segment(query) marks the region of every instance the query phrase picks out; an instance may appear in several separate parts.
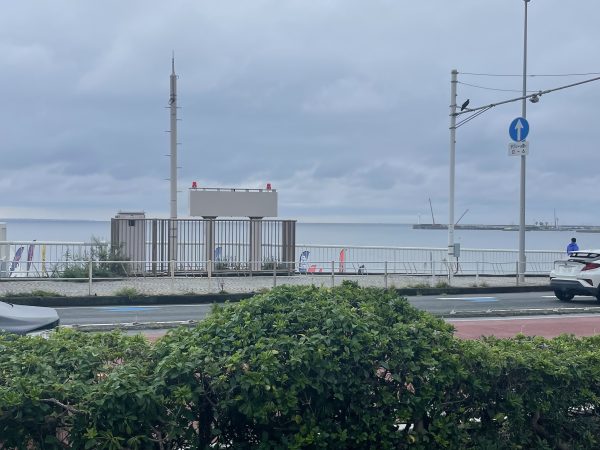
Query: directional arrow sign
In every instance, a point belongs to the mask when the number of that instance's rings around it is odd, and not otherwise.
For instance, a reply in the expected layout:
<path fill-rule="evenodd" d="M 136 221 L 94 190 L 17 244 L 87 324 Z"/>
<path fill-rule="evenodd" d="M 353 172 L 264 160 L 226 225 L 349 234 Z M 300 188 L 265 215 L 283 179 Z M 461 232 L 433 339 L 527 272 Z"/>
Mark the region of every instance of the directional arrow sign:
<path fill-rule="evenodd" d="M 525 140 L 528 135 L 529 131 L 529 124 L 526 118 L 518 117 L 512 121 L 509 127 L 509 134 L 512 140 L 517 142 L 521 142 Z"/>
<path fill-rule="evenodd" d="M 522 140 L 521 136 L 523 127 L 522 122 L 521 120 L 518 120 L 515 126 L 516 132 L 517 138 L 516 136 L 516 141 L 520 141 Z"/>

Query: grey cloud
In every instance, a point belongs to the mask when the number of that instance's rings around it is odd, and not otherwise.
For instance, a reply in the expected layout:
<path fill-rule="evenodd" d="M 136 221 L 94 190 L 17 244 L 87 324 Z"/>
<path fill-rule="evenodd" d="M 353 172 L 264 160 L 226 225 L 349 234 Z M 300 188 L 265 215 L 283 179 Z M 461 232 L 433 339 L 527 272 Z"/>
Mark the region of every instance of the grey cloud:
<path fill-rule="evenodd" d="M 313 97 L 308 99 L 303 106 L 306 111 L 318 113 L 362 113 L 376 111 L 383 111 L 387 109 L 386 98 L 376 91 L 371 84 L 360 80 L 346 78 L 338 80 L 322 89 Z"/>
<path fill-rule="evenodd" d="M 5 5 L 0 20 L 0 50 L 4 63 L 0 76 L 5 107 L 0 110 L 4 133 L 0 149 L 0 185 L 12 191 L 4 207 L 34 215 L 36 205 L 43 214 L 97 215 L 102 220 L 120 206 L 168 214 L 168 113 L 166 109 L 171 52 L 174 48 L 179 79 L 181 212 L 186 212 L 185 186 L 193 180 L 212 185 L 260 186 L 269 180 L 280 189 L 281 210 L 291 217 L 327 217 L 368 220 L 415 220 L 418 214 L 427 214 L 430 196 L 440 217 L 447 215 L 450 69 L 458 68 L 460 82 L 517 92 L 496 91 L 458 84 L 459 101 L 470 97 L 472 105 L 481 105 L 519 95 L 520 77 L 478 77 L 463 72 L 520 74 L 522 59 L 522 2 L 464 0 L 460 3 L 335 0 L 320 2 L 261 0 L 235 1 L 118 2 L 114 0 L 93 4 L 60 1 L 40 4 L 27 0 Z M 592 220 L 598 207 L 593 198 L 586 204 L 568 201 L 596 184 L 598 86 L 592 84 L 549 95 L 527 109 L 532 129 L 528 167 L 528 217 L 540 217 L 558 205 L 574 222 Z M 518 162 L 506 154 L 508 123 L 520 113 L 520 103 L 492 109 L 457 131 L 456 212 L 469 208 L 468 220 L 473 222 L 516 221 L 518 192 Z M 530 3 L 530 73 L 600 72 L 593 59 L 600 35 L 596 22 L 600 6 L 590 1 L 579 2 L 576 8 L 559 0 Z M 546 89 L 582 78 L 529 78 L 529 89 Z M 34 177 L 47 193 L 42 200 L 27 189 L 9 189 Z M 580 174 L 562 184 L 566 172 Z"/>

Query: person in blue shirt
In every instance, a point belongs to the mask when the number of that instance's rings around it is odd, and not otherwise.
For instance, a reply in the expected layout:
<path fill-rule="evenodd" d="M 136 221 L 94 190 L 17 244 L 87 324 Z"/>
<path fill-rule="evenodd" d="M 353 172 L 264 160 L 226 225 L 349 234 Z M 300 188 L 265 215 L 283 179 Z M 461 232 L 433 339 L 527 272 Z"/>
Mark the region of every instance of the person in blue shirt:
<path fill-rule="evenodd" d="M 578 244 L 576 242 L 576 238 L 571 238 L 571 242 L 568 245 L 566 250 L 568 254 L 570 254 L 579 250 Z"/>

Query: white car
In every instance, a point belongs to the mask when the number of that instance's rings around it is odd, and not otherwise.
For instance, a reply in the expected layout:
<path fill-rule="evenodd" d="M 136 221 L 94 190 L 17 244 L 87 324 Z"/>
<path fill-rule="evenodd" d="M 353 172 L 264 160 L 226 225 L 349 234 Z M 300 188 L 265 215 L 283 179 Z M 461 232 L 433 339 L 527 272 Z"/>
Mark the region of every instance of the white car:
<path fill-rule="evenodd" d="M 557 298 L 562 301 L 571 301 L 575 295 L 582 295 L 595 296 L 600 302 L 600 250 L 596 249 L 594 250 L 580 250 L 570 253 L 569 258 L 562 261 L 556 261 L 553 269 L 550 274 L 550 284 Z"/>
<path fill-rule="evenodd" d="M 59 317 L 57 312 L 54 308 L 17 305 L 9 303 L 0 302 L 0 332 L 8 332 L 18 334 L 28 334 L 45 330 L 50 330 L 59 326 Z"/>

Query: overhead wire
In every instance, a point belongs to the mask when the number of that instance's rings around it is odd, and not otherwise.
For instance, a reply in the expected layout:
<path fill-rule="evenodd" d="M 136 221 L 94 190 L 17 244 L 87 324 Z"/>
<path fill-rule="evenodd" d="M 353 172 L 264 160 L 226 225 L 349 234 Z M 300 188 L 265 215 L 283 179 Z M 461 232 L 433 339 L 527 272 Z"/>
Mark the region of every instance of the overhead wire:
<path fill-rule="evenodd" d="M 522 90 L 512 89 L 506 89 L 494 88 L 476 85 L 459 81 L 457 81 L 457 83 L 463 85 L 481 89 L 496 91 L 511 92 L 522 92 Z M 528 92 L 535 93 L 533 92 L 538 92 L 538 90 L 533 90 L 535 91 L 526 91 Z"/>
<path fill-rule="evenodd" d="M 458 112 L 452 113 L 456 116 L 469 113 L 475 113 L 484 110 L 486 111 L 491 108 L 497 106 L 528 98 L 538 98 L 543 95 L 576 86 L 600 80 L 600 76 L 598 76 L 593 78 L 550 89 L 542 90 L 535 93 L 511 99 L 506 100 L 476 108 L 470 108 L 463 111 L 464 107 Z M 479 114 L 474 114 L 468 117 L 458 124 L 461 125 L 471 120 Z"/>
<path fill-rule="evenodd" d="M 489 106 L 487 107 L 482 109 L 475 112 L 471 115 L 462 120 L 458 121 L 455 126 L 455 128 L 458 128 L 463 125 L 477 117 L 493 107 L 494 106 Z"/>
<path fill-rule="evenodd" d="M 600 75 L 600 72 L 587 72 L 585 73 L 576 73 L 554 74 L 527 74 L 526 76 L 531 78 L 540 77 L 558 77 L 581 76 Z M 487 73 L 465 72 L 458 72 L 462 75 L 493 77 L 518 77 L 522 78 L 524 74 L 501 74 Z M 457 81 L 458 84 L 480 89 L 503 92 L 522 92 L 522 90 L 496 88 Z M 527 93 L 533 93 L 538 92 L 537 90 L 528 90 Z"/>
<path fill-rule="evenodd" d="M 528 74 L 527 77 L 557 77 L 580 76 L 600 75 L 600 72 L 588 72 L 586 73 L 579 73 L 557 74 Z M 460 84 L 471 87 L 486 90 L 504 92 L 522 92 L 522 90 L 497 88 L 467 83 L 461 81 L 457 81 L 458 84 Z M 523 77 L 523 74 L 500 74 L 482 73 L 464 72 L 460 72 L 460 74 L 465 75 L 479 76 L 492 77 Z M 535 93 L 540 90 L 528 90 L 527 93 Z"/>
<path fill-rule="evenodd" d="M 585 73 L 577 73 L 555 74 L 527 74 L 526 77 L 560 77 L 577 76 L 581 76 L 600 75 L 600 72 L 589 72 Z M 523 74 L 502 74 L 484 73 L 462 72 L 458 74 L 475 76 L 498 77 L 523 77 Z"/>

